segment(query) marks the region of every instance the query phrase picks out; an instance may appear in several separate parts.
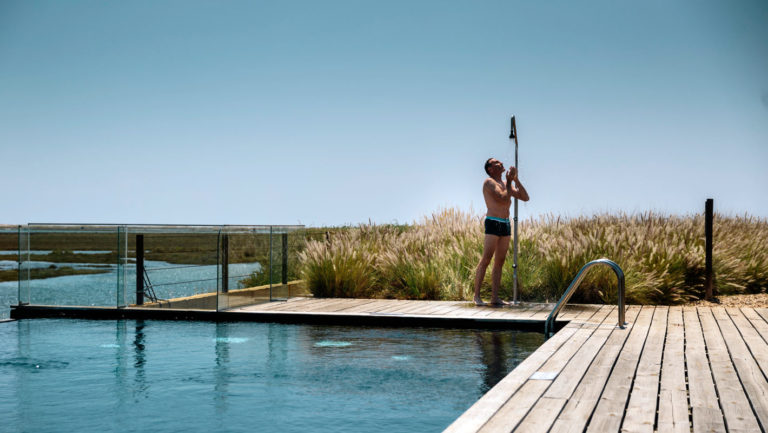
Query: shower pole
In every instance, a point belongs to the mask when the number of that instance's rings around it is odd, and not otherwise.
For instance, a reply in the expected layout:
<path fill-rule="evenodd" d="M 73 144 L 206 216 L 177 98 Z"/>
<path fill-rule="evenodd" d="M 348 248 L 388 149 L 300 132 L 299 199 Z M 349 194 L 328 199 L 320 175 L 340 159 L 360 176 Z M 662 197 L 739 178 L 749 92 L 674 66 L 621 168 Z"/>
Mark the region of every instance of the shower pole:
<path fill-rule="evenodd" d="M 514 229 L 513 252 L 513 298 L 512 303 L 515 305 L 519 304 L 518 295 L 518 199 L 514 198 Z M 511 116 L 511 126 L 509 139 L 514 139 L 515 149 L 515 161 L 514 163 L 516 171 L 519 176 L 518 157 L 518 141 L 516 127 L 515 116 Z"/>

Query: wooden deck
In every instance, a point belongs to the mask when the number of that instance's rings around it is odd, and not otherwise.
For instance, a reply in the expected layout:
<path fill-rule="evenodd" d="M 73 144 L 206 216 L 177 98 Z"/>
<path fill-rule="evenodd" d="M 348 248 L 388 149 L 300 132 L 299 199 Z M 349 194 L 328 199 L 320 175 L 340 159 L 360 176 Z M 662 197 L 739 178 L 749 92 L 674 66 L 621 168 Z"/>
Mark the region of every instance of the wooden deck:
<path fill-rule="evenodd" d="M 623 329 L 616 327 L 617 315 L 616 306 L 568 305 L 558 319 L 570 322 L 520 364 L 445 430 L 449 432 L 641 432 L 744 432 L 767 431 L 768 420 L 768 309 L 754 308 L 629 306 L 626 314 L 627 326 Z M 457 324 L 461 326 L 492 325 L 542 325 L 553 304 L 534 304 L 505 308 L 476 307 L 466 302 L 295 298 L 288 301 L 247 306 L 224 311 L 191 311 L 193 318 L 209 320 L 307 321 L 327 320 L 331 323 L 436 326 Z M 181 310 L 131 308 L 18 306 L 11 311 L 19 317 L 48 317 L 61 316 L 103 318 L 126 317 L 187 318 Z"/>
<path fill-rule="evenodd" d="M 292 298 L 285 302 L 275 302 L 252 305 L 225 310 L 232 313 L 310 313 L 319 315 L 348 316 L 368 315 L 421 317 L 427 319 L 455 318 L 470 319 L 481 321 L 528 322 L 543 323 L 555 304 L 526 304 L 516 307 L 509 306 L 500 308 L 488 306 L 478 307 L 467 301 L 425 301 L 328 298 L 319 299 L 311 298 Z M 600 305 L 568 305 L 558 317 L 558 321 L 568 321 L 581 314 L 590 316 L 600 309 Z"/>
<path fill-rule="evenodd" d="M 619 431 L 672 432 L 751 432 L 764 431 L 768 425 L 768 321 L 768 310 L 751 308 L 693 307 L 629 307 L 627 313 L 628 326 L 624 329 L 617 328 L 615 307 L 605 306 L 585 320 L 574 320 L 547 341 L 452 424 L 445 432 L 615 432 Z"/>

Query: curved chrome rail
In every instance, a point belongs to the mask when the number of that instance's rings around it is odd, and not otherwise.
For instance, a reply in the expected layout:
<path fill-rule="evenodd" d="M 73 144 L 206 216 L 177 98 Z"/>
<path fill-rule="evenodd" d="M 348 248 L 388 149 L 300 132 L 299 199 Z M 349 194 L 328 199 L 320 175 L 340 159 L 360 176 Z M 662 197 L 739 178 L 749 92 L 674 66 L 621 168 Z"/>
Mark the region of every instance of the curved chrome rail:
<path fill-rule="evenodd" d="M 599 264 L 604 264 L 610 266 L 615 273 L 618 279 L 618 326 L 623 329 L 626 325 L 625 318 L 625 278 L 622 269 L 614 262 L 605 258 L 601 258 L 590 262 L 584 265 L 577 274 L 577 275 L 561 297 L 548 317 L 545 324 L 545 338 L 551 337 L 554 333 L 554 322 L 561 309 L 565 306 L 586 275 L 585 272 L 590 268 Z"/>

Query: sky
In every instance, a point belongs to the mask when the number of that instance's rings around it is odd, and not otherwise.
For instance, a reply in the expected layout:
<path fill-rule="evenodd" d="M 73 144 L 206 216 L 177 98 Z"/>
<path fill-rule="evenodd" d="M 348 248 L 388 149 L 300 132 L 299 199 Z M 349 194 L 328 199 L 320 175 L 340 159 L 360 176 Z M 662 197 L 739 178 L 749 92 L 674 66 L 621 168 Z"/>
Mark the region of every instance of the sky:
<path fill-rule="evenodd" d="M 513 163 L 514 145 L 509 139 L 509 116 L 517 116 L 520 178 L 532 199 L 520 206 L 520 219 L 545 215 L 575 216 L 606 212 L 701 213 L 707 198 L 714 198 L 716 212 L 768 217 L 768 4 L 765 0 L 723 1 L 700 0 L 620 2 L 606 0 L 568 1 L 255 1 L 214 0 L 54 1 L 0 0 L 0 181 L 4 188 L 0 223 L 304 224 L 311 226 L 375 223 L 410 223 L 448 206 L 483 214 L 483 164 L 489 156 Z"/>

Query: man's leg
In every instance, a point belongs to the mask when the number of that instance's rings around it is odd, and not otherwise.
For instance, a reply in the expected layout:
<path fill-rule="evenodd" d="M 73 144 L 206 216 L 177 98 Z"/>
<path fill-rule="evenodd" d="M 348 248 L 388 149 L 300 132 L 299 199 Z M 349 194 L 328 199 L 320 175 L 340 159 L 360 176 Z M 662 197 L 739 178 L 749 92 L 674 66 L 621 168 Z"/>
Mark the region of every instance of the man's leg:
<path fill-rule="evenodd" d="M 494 264 L 492 270 L 492 297 L 491 304 L 502 304 L 502 301 L 499 299 L 498 294 L 500 287 L 503 265 L 504 264 L 509 247 L 511 236 L 497 237 L 499 238 L 495 246 L 495 253 Z"/>
<path fill-rule="evenodd" d="M 499 238 L 498 236 L 485 234 L 483 253 L 480 262 L 477 266 L 474 285 L 474 300 L 476 304 L 481 305 L 483 304 L 480 294 L 480 288 L 485 276 L 486 270 L 494 254 Z"/>

